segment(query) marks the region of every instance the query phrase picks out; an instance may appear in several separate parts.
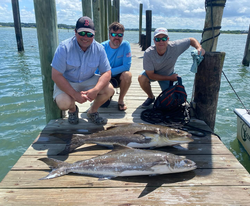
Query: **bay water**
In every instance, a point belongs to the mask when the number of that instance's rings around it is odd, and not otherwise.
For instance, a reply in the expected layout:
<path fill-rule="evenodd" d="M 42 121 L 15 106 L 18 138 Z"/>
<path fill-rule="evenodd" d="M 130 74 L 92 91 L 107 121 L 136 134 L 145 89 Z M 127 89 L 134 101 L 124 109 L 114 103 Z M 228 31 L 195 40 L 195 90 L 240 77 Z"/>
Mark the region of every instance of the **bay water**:
<path fill-rule="evenodd" d="M 0 182 L 20 157 L 32 143 L 46 125 L 41 72 L 36 28 L 22 28 L 24 47 L 24 52 L 17 52 L 17 47 L 14 28 L 6 27 L 0 27 L 0 166 Z M 245 168 L 250 172 L 250 160 L 249 156 L 236 138 L 237 128 L 237 118 L 233 111 L 236 108 L 244 108 L 240 102 L 224 76 L 222 74 L 217 111 L 215 129 L 215 133 L 219 135 L 225 145 L 236 157 Z M 250 108 L 249 100 L 250 96 L 249 88 L 250 68 L 246 67 L 241 64 L 243 58 L 247 35 L 231 34 L 221 34 L 218 41 L 217 50 L 226 53 L 223 70 L 241 100 L 248 109 Z M 191 99 L 195 73 L 190 72 L 192 62 L 191 51 L 194 50 L 191 46 L 187 51 L 180 56 L 176 64 L 175 71 L 181 76 L 188 95 L 188 102 Z M 169 33 L 170 40 L 193 37 L 200 41 L 201 37 L 201 33 Z M 132 43 L 138 43 L 139 37 L 138 31 L 125 31 L 124 39 Z M 60 29 L 58 32 L 59 42 L 74 35 L 74 31 Z"/>

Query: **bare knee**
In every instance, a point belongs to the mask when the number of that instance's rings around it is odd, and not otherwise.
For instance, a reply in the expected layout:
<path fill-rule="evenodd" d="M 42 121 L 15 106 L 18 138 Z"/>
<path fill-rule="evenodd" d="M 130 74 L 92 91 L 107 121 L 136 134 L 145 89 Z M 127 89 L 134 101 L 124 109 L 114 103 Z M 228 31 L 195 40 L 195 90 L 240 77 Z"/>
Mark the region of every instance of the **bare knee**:
<path fill-rule="evenodd" d="M 132 73 L 130 71 L 126 71 L 122 73 L 120 77 L 121 82 L 126 82 L 124 83 L 130 84 L 132 80 Z"/>
<path fill-rule="evenodd" d="M 104 87 L 102 91 L 101 90 L 100 94 L 103 95 L 110 97 L 113 96 L 114 92 L 115 92 L 114 88 L 110 82 L 106 87 Z"/>
<path fill-rule="evenodd" d="M 140 85 L 149 84 L 150 83 L 149 79 L 145 76 L 143 75 L 139 75 L 138 78 L 138 83 L 139 81 Z"/>
<path fill-rule="evenodd" d="M 75 101 L 68 95 L 64 93 L 60 94 L 55 98 L 55 100 L 56 101 L 58 108 L 59 106 L 59 109 L 63 110 L 63 111 L 73 107 L 75 105 Z"/>

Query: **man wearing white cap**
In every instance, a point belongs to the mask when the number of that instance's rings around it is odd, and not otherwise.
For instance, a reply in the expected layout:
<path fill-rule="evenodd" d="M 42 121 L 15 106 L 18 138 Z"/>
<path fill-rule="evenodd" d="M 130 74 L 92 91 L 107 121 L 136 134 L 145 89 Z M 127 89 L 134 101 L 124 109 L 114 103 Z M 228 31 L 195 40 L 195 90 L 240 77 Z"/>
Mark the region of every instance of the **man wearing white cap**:
<path fill-rule="evenodd" d="M 168 32 L 166 28 L 157 28 L 154 33 L 154 43 L 156 44 L 147 48 L 144 54 L 143 63 L 143 67 L 144 71 L 139 75 L 138 80 L 142 89 L 143 89 L 148 96 L 146 100 L 142 105 L 142 107 L 147 107 L 151 105 L 155 101 L 155 97 L 152 91 L 151 87 L 150 82 L 154 81 L 158 81 L 162 91 L 166 89 L 170 86 L 170 81 L 177 81 L 178 74 L 174 74 L 174 67 L 177 60 L 180 55 L 189 48 L 190 45 L 198 50 L 198 54 L 205 55 L 205 50 L 201 46 L 199 42 L 194 38 L 187 38 L 179 40 L 173 41 L 169 41 Z"/>
<path fill-rule="evenodd" d="M 52 78 L 55 83 L 53 97 L 58 106 L 61 110 L 68 110 L 69 115 L 68 120 L 70 124 L 78 124 L 79 120 L 78 113 L 78 108 L 75 102 L 82 103 L 95 100 L 87 113 L 88 118 L 95 124 L 107 124 L 107 119 L 100 117 L 97 111 L 100 106 L 104 103 L 114 94 L 114 90 L 112 86 L 109 82 L 111 78 L 111 68 L 105 51 L 102 45 L 94 40 L 95 30 L 93 21 L 89 17 L 85 16 L 78 19 L 75 30 L 75 36 L 61 42 L 56 51 L 52 63 Z M 98 67 L 101 75 L 94 74 Z"/>

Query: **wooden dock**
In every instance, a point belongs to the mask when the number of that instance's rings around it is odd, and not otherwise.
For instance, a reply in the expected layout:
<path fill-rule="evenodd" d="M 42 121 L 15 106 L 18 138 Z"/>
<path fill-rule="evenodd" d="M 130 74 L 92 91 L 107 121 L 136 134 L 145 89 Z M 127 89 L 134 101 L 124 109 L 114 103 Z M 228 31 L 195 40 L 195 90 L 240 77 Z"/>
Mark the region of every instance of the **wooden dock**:
<path fill-rule="evenodd" d="M 143 53 L 137 44 L 131 44 L 132 52 L 132 65 L 131 69 L 133 76 L 133 81 L 125 100 L 128 108 L 125 113 L 118 111 L 117 106 L 118 93 L 114 95 L 113 100 L 108 108 L 100 108 L 99 112 L 104 116 L 108 118 L 108 124 L 103 127 L 89 123 L 86 117 L 86 112 L 89 107 L 88 103 L 79 106 L 81 119 L 79 125 L 69 125 L 66 119 L 51 120 L 49 123 L 23 155 L 13 167 L 0 184 L 0 205 L 112 205 L 169 205 L 173 204 L 182 205 L 249 205 L 250 199 L 250 175 L 218 138 L 218 137 L 209 133 L 204 137 L 197 137 L 193 136 L 194 142 L 176 147 L 169 147 L 161 148 L 161 150 L 183 156 L 196 162 L 198 166 L 196 170 L 183 173 L 169 174 L 150 177 L 149 176 L 123 177 L 102 181 L 95 177 L 71 174 L 48 180 L 38 180 L 48 174 L 50 170 L 47 165 L 37 159 L 48 156 L 71 163 L 77 161 L 90 158 L 107 152 L 110 150 L 101 146 L 91 145 L 84 145 L 75 152 L 65 156 L 56 156 L 57 153 L 63 150 L 65 145 L 64 138 L 69 136 L 73 133 L 82 133 L 96 129 L 100 130 L 105 128 L 113 123 L 136 122 L 143 122 L 140 118 L 140 114 L 143 110 L 140 106 L 146 98 L 146 96 L 139 86 L 137 79 L 138 75 L 142 70 L 142 65 Z M 203 129 L 209 130 L 208 126 L 202 121 L 193 118 L 189 123 Z M 160 91 L 157 83 L 153 83 L 153 90 L 156 96 Z M 54 133 L 61 133 L 61 138 L 55 137 Z"/>

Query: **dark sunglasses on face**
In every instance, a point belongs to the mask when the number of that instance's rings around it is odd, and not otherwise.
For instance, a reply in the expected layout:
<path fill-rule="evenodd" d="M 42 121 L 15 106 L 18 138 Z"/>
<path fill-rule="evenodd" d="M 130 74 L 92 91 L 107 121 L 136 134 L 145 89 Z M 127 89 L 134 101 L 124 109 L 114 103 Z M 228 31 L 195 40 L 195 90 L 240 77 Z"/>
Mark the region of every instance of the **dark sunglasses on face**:
<path fill-rule="evenodd" d="M 123 33 L 111 33 L 111 36 L 114 37 L 118 36 L 119 37 L 123 37 Z"/>
<path fill-rule="evenodd" d="M 168 37 L 164 37 L 162 38 L 154 38 L 156 42 L 160 42 L 161 40 L 164 41 L 162 42 L 167 41 Z"/>
<path fill-rule="evenodd" d="M 94 36 L 95 35 L 89 32 L 85 32 L 83 31 L 78 33 L 81 37 L 82 36 L 88 35 L 86 36 L 90 38 Z"/>

